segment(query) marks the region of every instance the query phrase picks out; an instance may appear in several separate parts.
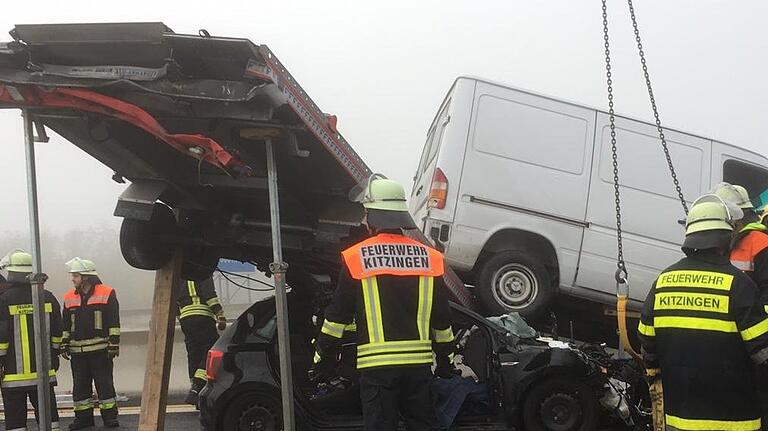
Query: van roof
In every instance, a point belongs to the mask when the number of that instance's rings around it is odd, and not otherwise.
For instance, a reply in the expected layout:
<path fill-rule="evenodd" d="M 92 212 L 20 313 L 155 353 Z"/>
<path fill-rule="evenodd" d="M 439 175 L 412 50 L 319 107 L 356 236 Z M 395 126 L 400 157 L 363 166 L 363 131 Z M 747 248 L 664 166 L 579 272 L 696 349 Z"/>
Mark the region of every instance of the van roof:
<path fill-rule="evenodd" d="M 601 112 L 607 115 L 608 111 L 587 105 L 529 90 L 517 87 L 500 82 L 476 76 L 468 75 L 460 75 L 454 81 L 446 96 L 452 92 L 454 88 L 458 83 L 462 79 L 485 83 L 496 86 L 563 103 L 584 108 L 591 109 Z M 744 151 L 768 161 L 768 159 L 763 154 L 724 141 L 719 139 L 707 137 L 676 128 L 664 126 L 664 129 L 693 136 L 703 139 L 714 141 L 729 147 Z M 635 118 L 619 114 L 615 114 L 616 117 L 644 123 L 655 127 L 655 124 Z M 440 107 L 441 110 L 445 102 L 445 98 Z"/>

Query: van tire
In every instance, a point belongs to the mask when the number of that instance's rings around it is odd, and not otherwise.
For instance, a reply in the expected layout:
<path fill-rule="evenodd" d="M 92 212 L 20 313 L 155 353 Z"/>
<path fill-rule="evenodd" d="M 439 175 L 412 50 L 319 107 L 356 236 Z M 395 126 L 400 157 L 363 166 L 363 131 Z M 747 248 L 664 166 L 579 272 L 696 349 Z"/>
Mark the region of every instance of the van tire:
<path fill-rule="evenodd" d="M 164 266 L 172 258 L 175 245 L 163 242 L 158 238 L 174 233 L 176 229 L 176 220 L 171 209 L 165 205 L 156 203 L 150 220 L 146 221 L 125 218 L 122 223 L 119 238 L 121 252 L 126 262 L 134 268 L 146 270 L 157 270 Z"/>
<path fill-rule="evenodd" d="M 477 295 L 487 315 L 499 315 L 511 312 L 518 312 L 524 317 L 530 319 L 538 316 L 545 312 L 554 297 L 554 291 L 550 275 L 543 265 L 537 261 L 535 257 L 520 251 L 503 251 L 492 256 L 484 261 L 479 272 L 476 287 Z"/>

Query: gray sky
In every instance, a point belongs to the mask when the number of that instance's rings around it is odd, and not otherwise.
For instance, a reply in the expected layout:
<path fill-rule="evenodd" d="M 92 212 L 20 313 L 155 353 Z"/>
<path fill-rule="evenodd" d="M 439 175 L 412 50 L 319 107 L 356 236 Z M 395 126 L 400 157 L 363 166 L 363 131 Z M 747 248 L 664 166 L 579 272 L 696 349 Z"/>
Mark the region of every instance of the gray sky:
<path fill-rule="evenodd" d="M 338 115 L 340 130 L 374 170 L 404 182 L 409 188 L 428 125 L 454 78 L 460 75 L 475 75 L 592 106 L 605 107 L 601 12 L 599 0 L 459 1 L 340 1 L 266 2 L 221 0 L 213 2 L 167 0 L 119 2 L 64 0 L 5 3 L 0 18 L 0 31 L 10 30 L 15 23 L 162 21 L 178 33 L 195 33 L 202 27 L 214 35 L 243 37 L 269 45 L 324 111 Z M 768 149 L 763 138 L 768 131 L 768 122 L 764 121 L 768 100 L 768 28 L 764 24 L 768 4 L 764 1 L 636 0 L 637 12 L 663 121 L 669 126 L 720 139 L 763 153 Z M 55 136 L 51 143 L 38 145 L 41 216 L 44 229 L 58 231 L 102 225 L 117 227 L 120 220 L 111 216 L 121 186 L 110 181 L 111 172 L 72 145 Z M 625 1 L 609 0 L 617 111 L 634 117 L 651 118 Z M 19 111 L 0 111 L 0 182 L 4 194 L 0 220 L 0 233 L 27 229 L 23 148 Z"/>

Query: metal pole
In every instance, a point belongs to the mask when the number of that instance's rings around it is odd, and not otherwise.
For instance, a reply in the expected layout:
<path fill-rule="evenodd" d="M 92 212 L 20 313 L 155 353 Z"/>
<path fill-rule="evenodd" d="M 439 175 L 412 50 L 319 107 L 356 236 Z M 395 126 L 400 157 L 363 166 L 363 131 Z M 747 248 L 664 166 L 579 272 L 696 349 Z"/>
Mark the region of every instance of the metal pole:
<path fill-rule="evenodd" d="M 283 262 L 281 241 L 276 158 L 271 140 L 266 140 L 266 152 L 268 175 L 268 183 L 270 203 L 272 241 L 274 261 L 270 266 L 274 281 L 275 291 L 278 340 L 279 348 L 281 387 L 283 414 L 283 430 L 288 431 L 294 431 L 294 423 L 293 382 L 292 376 L 288 314 L 285 275 L 287 264 Z"/>
<path fill-rule="evenodd" d="M 44 431 L 51 431 L 50 392 L 50 383 L 48 373 L 51 364 L 48 322 L 44 308 L 45 301 L 44 288 L 44 282 L 47 277 L 42 273 L 40 243 L 39 219 L 37 193 L 33 122 L 28 111 L 22 109 L 26 154 L 28 208 L 29 214 L 31 245 L 31 253 L 33 260 L 31 279 L 32 287 L 34 342 L 37 376 L 37 387 L 39 430 Z"/>

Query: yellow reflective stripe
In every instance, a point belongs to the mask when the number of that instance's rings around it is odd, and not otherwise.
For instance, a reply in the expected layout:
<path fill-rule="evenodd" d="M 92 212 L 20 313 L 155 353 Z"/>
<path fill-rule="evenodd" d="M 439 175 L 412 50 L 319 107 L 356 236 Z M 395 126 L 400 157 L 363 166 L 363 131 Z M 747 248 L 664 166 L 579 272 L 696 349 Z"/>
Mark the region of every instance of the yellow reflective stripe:
<path fill-rule="evenodd" d="M 52 336 L 51 339 L 52 342 L 55 343 L 61 343 L 62 339 L 62 337 L 58 337 Z"/>
<path fill-rule="evenodd" d="M 434 279 L 433 277 L 420 276 L 419 279 L 419 298 L 417 316 L 417 322 L 419 334 L 421 340 L 430 340 L 430 321 L 432 306 Z"/>
<path fill-rule="evenodd" d="M 347 325 L 345 325 L 344 330 L 350 332 L 355 332 L 357 331 L 357 327 L 356 322 L 353 321 L 353 322 Z"/>
<path fill-rule="evenodd" d="M 3 343 L 0 343 L 0 350 L 7 350 L 9 347 L 9 343 L 7 342 Z"/>
<path fill-rule="evenodd" d="M 725 295 L 720 295 L 700 293 L 680 292 L 660 292 L 655 295 L 655 299 L 654 310 L 685 310 L 710 312 L 727 314 L 729 311 L 729 297 Z"/>
<path fill-rule="evenodd" d="M 71 342 L 70 342 L 72 346 L 86 346 L 101 343 L 107 343 L 108 339 L 104 337 L 99 337 L 95 338 L 80 340 L 71 340 Z"/>
<path fill-rule="evenodd" d="M 423 353 L 412 353 L 392 354 L 382 355 L 360 358 L 357 359 L 357 369 L 383 366 L 391 366 L 417 364 L 432 364 L 432 352 L 425 352 Z"/>
<path fill-rule="evenodd" d="M 192 280 L 187 282 L 188 291 L 192 304 L 200 304 L 200 301 L 196 291 L 195 284 Z"/>
<path fill-rule="evenodd" d="M 109 328 L 109 335 L 112 336 L 118 336 L 121 334 L 121 330 L 120 327 L 111 327 L 113 328 Z"/>
<path fill-rule="evenodd" d="M 654 317 L 654 326 L 656 330 L 663 328 L 674 328 L 700 330 L 706 330 L 730 333 L 737 333 L 738 329 L 735 322 L 731 321 L 726 321 L 714 319 L 689 317 L 669 316 Z"/>
<path fill-rule="evenodd" d="M 372 343 L 360 345 L 357 348 L 357 356 L 373 354 L 381 354 L 393 352 L 416 351 L 427 351 L 431 353 L 432 349 L 431 340 L 409 340 L 407 341 L 388 341 L 380 343 Z"/>
<path fill-rule="evenodd" d="M 20 314 L 20 328 L 21 336 L 23 369 L 24 373 L 31 373 L 31 360 L 30 343 L 28 331 L 27 318 L 27 314 Z"/>
<path fill-rule="evenodd" d="M 737 431 L 758 431 L 761 427 L 761 419 L 746 420 L 740 421 L 718 420 L 696 419 L 687 419 L 667 414 L 665 416 L 667 425 L 683 430 L 699 431 L 708 430 Z"/>
<path fill-rule="evenodd" d="M 754 271 L 754 263 L 751 261 L 747 261 L 731 260 L 731 264 L 741 271 Z"/>
<path fill-rule="evenodd" d="M 315 352 L 313 358 L 313 362 L 314 364 L 318 364 L 322 359 L 318 352 Z"/>
<path fill-rule="evenodd" d="M 749 341 L 759 337 L 768 332 L 768 319 L 766 319 L 756 324 L 751 327 L 741 331 L 741 336 L 744 341 Z"/>
<path fill-rule="evenodd" d="M 2 381 L 5 382 L 13 382 L 30 380 L 34 380 L 38 378 L 37 372 L 28 372 L 30 373 L 8 374 L 4 375 Z M 51 369 L 49 372 L 49 377 L 56 377 L 56 371 Z"/>
<path fill-rule="evenodd" d="M 653 337 L 655 336 L 655 329 L 653 325 L 645 325 L 641 320 L 638 324 L 638 332 L 644 336 Z"/>
<path fill-rule="evenodd" d="M 70 332 L 68 331 L 63 331 L 62 334 L 62 338 L 65 339 L 69 339 L 70 337 Z"/>
<path fill-rule="evenodd" d="M 94 313 L 94 329 L 99 330 L 103 329 L 102 328 L 102 312 L 99 310 L 95 310 Z"/>
<path fill-rule="evenodd" d="M 207 376 L 206 371 L 205 369 L 197 369 L 194 374 L 194 378 L 202 379 L 203 380 L 207 380 Z"/>
<path fill-rule="evenodd" d="M 445 343 L 454 341 L 454 336 L 451 325 L 448 328 L 443 330 L 435 329 L 434 332 L 434 340 L 438 343 Z"/>
<path fill-rule="evenodd" d="M 729 274 L 705 271 L 682 270 L 663 273 L 657 278 L 656 289 L 671 287 L 684 287 L 705 288 L 721 290 L 730 290 L 734 276 Z"/>
<path fill-rule="evenodd" d="M 333 322 L 325 319 L 323 325 L 320 332 L 335 338 L 342 338 L 344 332 L 345 324 L 341 323 Z"/>
<path fill-rule="evenodd" d="M 182 318 L 194 315 L 198 315 L 210 317 L 215 319 L 215 315 L 210 308 L 206 305 L 196 304 L 191 304 L 193 305 L 188 305 L 181 308 L 179 317 Z"/>
<path fill-rule="evenodd" d="M 384 341 L 384 333 L 380 302 L 377 277 L 373 276 L 362 280 L 364 302 L 366 318 L 368 327 L 369 342 L 376 343 Z"/>
<path fill-rule="evenodd" d="M 220 302 L 218 298 L 216 297 L 214 297 L 205 302 L 210 307 L 211 307 L 215 305 L 220 305 Z"/>
<path fill-rule="evenodd" d="M 8 305 L 9 315 L 18 315 L 33 314 L 34 309 L 32 304 L 19 304 L 15 305 Z M 52 303 L 45 303 L 45 312 L 52 313 Z"/>

